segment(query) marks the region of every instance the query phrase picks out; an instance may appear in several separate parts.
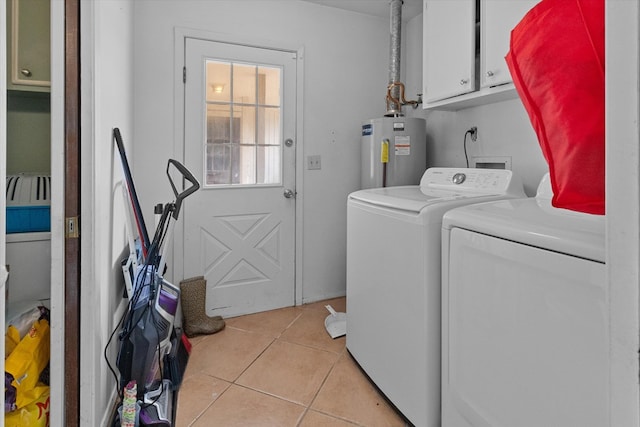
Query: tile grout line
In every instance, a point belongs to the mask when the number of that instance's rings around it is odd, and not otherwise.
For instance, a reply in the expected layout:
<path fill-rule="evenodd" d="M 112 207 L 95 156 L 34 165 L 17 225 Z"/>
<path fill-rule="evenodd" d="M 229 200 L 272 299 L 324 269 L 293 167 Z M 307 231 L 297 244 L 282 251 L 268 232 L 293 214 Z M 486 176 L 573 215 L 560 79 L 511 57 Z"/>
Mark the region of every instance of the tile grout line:
<path fill-rule="evenodd" d="M 299 307 L 299 309 L 292 320 L 274 336 L 254 329 L 228 325 L 226 326 L 230 329 L 246 332 L 262 336 L 270 340 L 266 346 L 252 359 L 232 381 L 212 375 L 208 374 L 209 377 L 215 378 L 228 384 L 226 388 L 188 423 L 190 427 L 196 424 L 211 407 L 234 385 L 250 391 L 274 398 L 280 401 L 289 403 L 297 406 L 303 409 L 295 425 L 299 426 L 311 411 L 314 411 L 311 407 L 333 371 L 335 370 L 337 364 L 344 355 L 346 351 L 346 345 L 339 351 L 332 350 L 317 346 L 310 345 L 288 340 L 282 336 L 289 329 L 302 317 L 305 312 L 318 311 L 322 311 L 321 307 L 304 307 L 304 305 Z M 268 392 L 260 390 L 238 383 L 238 381 L 256 362 L 261 357 L 273 346 L 276 341 L 298 346 L 312 350 L 337 355 L 337 357 L 324 377 L 308 404 L 302 404 Z M 315 412 L 346 422 L 355 426 L 360 426 L 360 424 L 333 414 L 322 411 Z M 203 340 L 198 340 L 193 345 L 194 349 L 202 344 Z"/>
<path fill-rule="evenodd" d="M 229 383 L 229 382 L 220 378 L 211 375 L 207 375 L 209 376 L 225 382 L 229 384 L 217 397 L 213 400 L 196 416 L 189 422 L 188 427 L 190 427 L 194 425 L 203 415 L 218 399 L 224 395 L 231 386 L 234 383 Z"/>
<path fill-rule="evenodd" d="M 303 421 L 307 415 L 312 409 L 312 406 L 316 399 L 318 395 L 322 389 L 331 373 L 335 368 L 337 364 L 342 356 L 341 352 L 333 363 L 331 367 L 327 372 L 323 380 L 314 394 L 308 405 L 305 406 L 305 410 L 302 414 L 297 423 L 296 426 L 300 426 Z M 346 347 L 345 347 L 342 352 L 346 351 Z M 324 412 L 318 411 L 317 412 L 324 414 Z M 334 418 L 340 418 L 330 415 Z M 288 342 L 287 340 L 283 342 Z M 309 348 L 311 347 L 303 346 Z M 324 415 L 329 415 L 328 413 Z"/>
<path fill-rule="evenodd" d="M 313 309 L 302 309 L 295 317 L 272 341 L 238 376 L 231 384 L 275 398 L 279 400 L 299 406 L 304 409 L 295 426 L 299 426 L 311 409 L 311 406 L 315 400 L 318 394 L 324 385 L 328 377 L 333 370 L 347 348 L 345 347 L 339 352 L 332 351 L 325 349 L 286 340 L 282 336 L 303 314 L 305 310 L 315 310 Z M 242 375 L 248 369 L 276 342 L 280 342 L 305 348 L 316 351 L 320 351 L 331 354 L 337 354 L 338 356 L 324 377 L 323 380 L 314 394 L 308 405 L 302 404 L 268 392 L 250 387 L 236 382 Z M 236 328 L 247 332 L 258 333 L 247 329 Z M 337 419 L 342 419 L 330 414 L 325 414 Z M 350 420 L 343 420 L 352 423 L 354 423 Z M 211 405 L 215 404 L 214 400 Z M 324 413 L 320 411 L 318 413 Z"/>
<path fill-rule="evenodd" d="M 320 392 L 323 388 L 332 372 L 333 372 L 340 360 L 344 357 L 347 352 L 346 345 L 341 352 L 331 368 L 328 372 L 312 399 L 307 408 L 307 411 L 305 411 L 305 417 L 309 410 L 313 410 L 324 415 L 358 426 L 362 426 L 361 424 L 353 420 L 342 417 L 322 410 L 312 409 L 312 406 Z M 301 423 L 304 418 L 303 416 L 300 421 Z"/>
<path fill-rule="evenodd" d="M 306 409 L 308 407 L 307 406 L 298 402 L 295 402 L 274 394 L 242 384 L 237 384 L 235 383 L 231 385 L 234 385 L 240 387 L 244 389 L 277 399 L 278 400 L 298 406 Z"/>
<path fill-rule="evenodd" d="M 188 426 L 192 426 L 196 421 L 200 419 L 205 412 L 210 408 L 230 389 L 232 385 L 235 385 L 247 389 L 254 390 L 237 383 L 236 382 L 249 367 L 253 365 L 258 358 L 278 339 L 276 338 L 270 337 L 272 340 L 231 382 L 223 378 L 220 378 L 214 375 L 207 375 L 209 376 L 226 382 L 230 385 L 221 393 L 202 411 L 191 422 Z M 242 331 L 265 336 L 265 335 L 255 332 L 246 330 L 239 328 L 229 327 L 233 329 Z"/>
<path fill-rule="evenodd" d="M 277 338 L 272 338 L 272 341 L 250 362 L 236 377 L 232 382 L 232 384 L 239 385 L 241 385 L 236 382 L 257 360 L 277 341 Z"/>
<path fill-rule="evenodd" d="M 318 387 L 308 405 L 259 389 L 251 387 L 251 386 L 238 383 L 235 380 L 232 384 L 254 391 L 277 398 L 283 401 L 307 408 L 309 408 L 312 402 L 314 401 L 317 394 L 324 384 L 329 374 L 333 369 L 340 358 L 341 354 L 297 343 L 284 340 L 275 339 L 263 352 L 263 354 L 266 350 L 277 342 L 285 344 L 299 347 L 319 352 L 321 352 L 333 355 L 339 355 L 336 359 Z M 255 363 L 260 356 L 258 356 L 245 370 Z M 242 374 L 241 373 L 236 380 L 238 380 Z"/>

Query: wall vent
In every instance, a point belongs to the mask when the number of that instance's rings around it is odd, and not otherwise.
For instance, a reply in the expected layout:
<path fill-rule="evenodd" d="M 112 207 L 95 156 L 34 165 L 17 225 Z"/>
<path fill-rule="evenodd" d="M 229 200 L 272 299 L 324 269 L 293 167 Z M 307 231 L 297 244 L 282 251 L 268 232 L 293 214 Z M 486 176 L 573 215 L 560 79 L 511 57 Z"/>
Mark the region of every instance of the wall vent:
<path fill-rule="evenodd" d="M 481 157 L 472 157 L 472 167 L 476 168 L 487 169 L 502 169 L 511 170 L 511 156 L 483 156 Z"/>

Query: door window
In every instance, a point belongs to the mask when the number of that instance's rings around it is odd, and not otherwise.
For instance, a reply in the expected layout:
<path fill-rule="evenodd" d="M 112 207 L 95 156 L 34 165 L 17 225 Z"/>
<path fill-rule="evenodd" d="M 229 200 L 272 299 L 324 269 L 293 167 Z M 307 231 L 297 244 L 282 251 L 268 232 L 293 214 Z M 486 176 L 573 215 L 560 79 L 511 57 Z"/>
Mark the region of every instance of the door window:
<path fill-rule="evenodd" d="M 279 185 L 282 181 L 282 161 L 281 136 L 282 130 L 281 105 L 282 71 L 280 67 L 257 64 L 251 64 L 215 59 L 207 59 L 205 63 L 206 71 L 206 123 L 206 140 L 204 146 L 206 162 L 204 182 L 207 187 L 238 185 Z"/>

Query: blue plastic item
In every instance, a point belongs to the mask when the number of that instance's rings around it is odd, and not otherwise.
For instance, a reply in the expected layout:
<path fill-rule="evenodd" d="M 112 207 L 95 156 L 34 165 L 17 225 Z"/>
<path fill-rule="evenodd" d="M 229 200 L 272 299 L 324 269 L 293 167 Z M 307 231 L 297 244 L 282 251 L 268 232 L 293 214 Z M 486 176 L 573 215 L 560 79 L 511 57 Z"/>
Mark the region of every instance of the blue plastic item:
<path fill-rule="evenodd" d="M 6 206 L 6 234 L 15 233 L 38 232 L 50 231 L 50 206 Z"/>

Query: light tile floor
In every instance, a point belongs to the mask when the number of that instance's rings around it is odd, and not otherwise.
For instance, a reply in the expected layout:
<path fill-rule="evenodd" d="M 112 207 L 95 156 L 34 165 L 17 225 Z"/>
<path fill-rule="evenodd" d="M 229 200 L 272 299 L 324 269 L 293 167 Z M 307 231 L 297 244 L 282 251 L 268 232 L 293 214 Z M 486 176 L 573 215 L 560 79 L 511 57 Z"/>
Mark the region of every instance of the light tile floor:
<path fill-rule="evenodd" d="M 281 427 L 344 426 L 389 427 L 406 425 L 405 421 L 373 386 L 354 361 L 345 347 L 345 337 L 331 339 L 324 327 L 324 320 L 328 314 L 324 306 L 329 303 L 338 311 L 345 312 L 345 297 L 316 303 L 227 319 L 225 329 L 217 334 L 191 338 L 192 350 L 180 390 L 176 422 L 176 427 L 199 426 L 222 426 L 227 427 L 268 426 Z"/>

